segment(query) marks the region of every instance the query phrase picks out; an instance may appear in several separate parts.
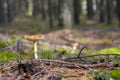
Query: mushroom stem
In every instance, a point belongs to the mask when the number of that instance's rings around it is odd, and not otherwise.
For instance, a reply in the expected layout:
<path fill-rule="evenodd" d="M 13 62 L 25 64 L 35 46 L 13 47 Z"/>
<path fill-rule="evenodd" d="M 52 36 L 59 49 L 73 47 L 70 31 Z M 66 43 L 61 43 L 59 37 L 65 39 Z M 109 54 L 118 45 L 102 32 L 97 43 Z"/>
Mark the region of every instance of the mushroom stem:
<path fill-rule="evenodd" d="M 34 55 L 35 59 L 38 59 L 37 50 L 37 42 L 38 41 L 34 42 Z"/>
<path fill-rule="evenodd" d="M 73 50 L 76 50 L 76 46 L 73 46 Z"/>

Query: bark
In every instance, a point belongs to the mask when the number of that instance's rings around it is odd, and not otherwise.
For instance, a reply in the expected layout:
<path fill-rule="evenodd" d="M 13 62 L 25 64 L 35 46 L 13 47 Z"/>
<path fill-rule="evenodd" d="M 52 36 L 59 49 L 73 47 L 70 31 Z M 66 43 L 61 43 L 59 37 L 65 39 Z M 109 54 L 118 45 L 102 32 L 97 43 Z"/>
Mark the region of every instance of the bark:
<path fill-rule="evenodd" d="M 4 4 L 4 0 L 0 0 L 0 24 L 5 24 L 6 21 L 5 16 L 5 11 Z"/>
<path fill-rule="evenodd" d="M 26 11 L 28 11 L 29 5 L 29 1 L 27 0 L 25 0 L 25 7 Z"/>
<path fill-rule="evenodd" d="M 41 8 L 42 20 L 45 20 L 46 19 L 46 15 L 45 4 L 45 0 L 41 0 Z"/>
<path fill-rule="evenodd" d="M 32 15 L 35 17 L 38 15 L 39 11 L 38 6 L 39 8 L 39 6 L 38 2 L 39 4 L 38 0 L 33 0 L 33 11 Z"/>
<path fill-rule="evenodd" d="M 13 10 L 14 8 L 13 4 L 13 0 L 7 0 L 7 12 L 8 22 L 12 22 L 14 18 L 14 11 Z"/>
<path fill-rule="evenodd" d="M 113 5 L 112 2 L 113 4 L 113 0 L 106 0 L 107 2 L 106 1 L 107 5 L 107 23 L 108 25 L 112 24 L 112 17 L 113 7 L 112 9 Z"/>
<path fill-rule="evenodd" d="M 63 2 L 65 1 L 61 0 L 58 0 L 58 25 L 62 30 L 64 26 L 63 23 L 62 10 Z"/>
<path fill-rule="evenodd" d="M 100 22 L 105 22 L 105 16 L 106 16 L 105 12 L 106 14 L 105 9 L 105 0 L 100 0 L 100 12 L 99 17 L 100 21 L 99 19 Z"/>
<path fill-rule="evenodd" d="M 79 24 L 80 20 L 79 19 L 81 8 L 80 9 L 80 4 L 81 0 L 74 0 L 73 4 L 74 6 L 74 22 L 75 24 Z"/>
<path fill-rule="evenodd" d="M 88 19 L 92 20 L 93 18 L 94 13 L 93 8 L 93 1 L 91 0 L 87 0 L 87 15 Z"/>
<path fill-rule="evenodd" d="M 23 9 L 22 11 L 22 0 L 18 0 L 18 4 L 19 14 L 22 13 Z"/>
<path fill-rule="evenodd" d="M 52 1 L 48 0 L 48 11 L 49 21 L 49 25 L 52 30 L 53 28 L 53 14 L 52 13 L 53 11 L 52 4 L 53 6 Z"/>
<path fill-rule="evenodd" d="M 116 15 L 117 13 L 119 27 L 120 27 L 120 0 L 116 0 L 116 4 L 117 2 L 116 7 Z"/>

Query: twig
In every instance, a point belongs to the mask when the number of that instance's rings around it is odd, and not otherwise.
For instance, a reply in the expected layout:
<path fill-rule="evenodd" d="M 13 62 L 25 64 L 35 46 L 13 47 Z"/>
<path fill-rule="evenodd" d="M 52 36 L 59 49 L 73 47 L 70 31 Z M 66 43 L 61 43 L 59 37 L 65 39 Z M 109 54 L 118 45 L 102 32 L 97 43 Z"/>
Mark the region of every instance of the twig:
<path fill-rule="evenodd" d="M 85 47 L 82 47 L 77 57 L 79 58 L 82 52 L 86 47 L 87 49 L 86 45 Z"/>
<path fill-rule="evenodd" d="M 111 56 L 109 55 L 116 56 L 120 56 L 120 54 L 92 54 L 94 55 L 89 55 L 81 56 L 80 58 L 88 57 L 99 56 Z"/>
<path fill-rule="evenodd" d="M 85 69 L 97 67 L 102 67 L 100 66 L 106 67 L 110 67 L 110 64 L 103 63 L 95 64 L 85 64 L 73 63 L 59 60 L 55 60 L 45 59 L 40 59 L 36 62 L 42 61 L 53 62 L 57 63 L 66 64 L 65 66 L 67 67 L 71 67 L 80 68 L 81 67 Z"/>
<path fill-rule="evenodd" d="M 20 56 L 17 52 L 13 50 L 5 40 L 3 36 L 2 35 L 1 33 L 0 36 L 3 41 L 6 45 L 15 55 L 21 59 L 26 60 L 24 58 Z"/>
<path fill-rule="evenodd" d="M 36 76 L 41 74 L 42 71 L 41 71 L 39 72 L 38 72 L 35 74 L 31 76 L 31 80 L 33 80 Z"/>
<path fill-rule="evenodd" d="M 3 47 L 5 48 L 0 48 L 0 50 L 8 49 L 8 47 Z"/>

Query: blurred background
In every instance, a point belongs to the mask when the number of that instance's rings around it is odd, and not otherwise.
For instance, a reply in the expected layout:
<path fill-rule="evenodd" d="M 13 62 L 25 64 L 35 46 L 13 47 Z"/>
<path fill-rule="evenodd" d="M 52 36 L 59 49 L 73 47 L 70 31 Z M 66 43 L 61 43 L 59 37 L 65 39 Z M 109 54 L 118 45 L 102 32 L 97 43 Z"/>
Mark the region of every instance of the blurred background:
<path fill-rule="evenodd" d="M 104 24 L 100 27 L 109 26 L 120 27 L 120 0 L 0 0 L 0 24 L 2 28 L 5 24 L 7 27 L 8 23 L 10 27 L 11 23 L 14 27 L 16 24 L 18 28 L 19 27 L 23 26 L 27 28 L 27 27 L 32 26 L 36 27 L 37 25 L 38 31 L 34 31 L 36 32 L 41 31 L 46 32 L 51 30 L 55 30 L 67 28 L 78 28 L 86 26 Z"/>

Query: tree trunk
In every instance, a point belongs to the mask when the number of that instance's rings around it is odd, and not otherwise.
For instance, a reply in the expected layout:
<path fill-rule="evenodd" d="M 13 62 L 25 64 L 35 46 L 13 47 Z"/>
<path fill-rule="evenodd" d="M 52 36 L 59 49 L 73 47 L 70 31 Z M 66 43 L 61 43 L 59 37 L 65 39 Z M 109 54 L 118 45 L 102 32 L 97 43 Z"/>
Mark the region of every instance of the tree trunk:
<path fill-rule="evenodd" d="M 42 20 L 45 20 L 46 19 L 46 15 L 45 4 L 45 0 L 41 0 L 41 8 Z"/>
<path fill-rule="evenodd" d="M 21 14 L 23 12 L 22 7 L 22 0 L 18 0 L 18 6 L 19 14 Z"/>
<path fill-rule="evenodd" d="M 112 24 L 112 15 L 113 9 L 112 11 L 113 7 L 112 9 L 113 5 L 112 2 L 113 4 L 113 0 L 106 0 L 107 6 L 106 5 L 107 9 L 107 23 L 108 25 Z"/>
<path fill-rule="evenodd" d="M 52 5 L 53 5 L 51 0 L 48 0 L 48 11 L 49 21 L 49 25 L 52 30 L 53 28 L 53 16 L 52 12 L 53 10 Z"/>
<path fill-rule="evenodd" d="M 116 0 L 116 4 L 117 2 L 116 7 L 116 12 L 118 19 L 119 27 L 120 29 L 120 0 Z"/>
<path fill-rule="evenodd" d="M 96 11 L 97 13 L 100 9 L 100 0 L 96 0 Z"/>
<path fill-rule="evenodd" d="M 63 21 L 62 10 L 63 2 L 65 1 L 61 0 L 58 0 L 58 26 L 62 29 L 64 28 Z"/>
<path fill-rule="evenodd" d="M 94 11 L 93 10 L 93 0 L 87 0 L 87 16 L 89 20 L 93 20 Z"/>
<path fill-rule="evenodd" d="M 81 5 L 80 7 L 81 0 L 74 0 L 73 4 L 74 6 L 74 22 L 75 24 L 79 24 L 79 18 L 81 10 Z"/>
<path fill-rule="evenodd" d="M 54 12 L 53 13 L 54 16 L 53 16 L 55 20 L 58 19 L 58 12 L 57 8 L 58 4 L 57 5 L 57 0 L 54 0 L 53 3 L 54 4 L 53 7 Z"/>
<path fill-rule="evenodd" d="M 14 13 L 13 8 L 14 10 L 13 6 L 14 8 L 13 4 L 13 0 L 7 0 L 7 5 L 8 3 L 7 8 L 7 12 L 8 22 L 12 22 L 14 18 Z"/>
<path fill-rule="evenodd" d="M 25 9 L 27 13 L 28 11 L 29 5 L 29 1 L 27 0 L 25 0 Z"/>
<path fill-rule="evenodd" d="M 37 16 L 39 12 L 38 13 L 39 9 L 38 6 L 39 8 L 39 3 L 38 5 L 39 1 L 38 3 L 39 0 L 33 0 L 33 10 L 32 14 L 36 19 L 36 15 Z"/>
<path fill-rule="evenodd" d="M 0 0 L 0 24 L 5 24 L 6 21 L 5 16 L 5 11 L 4 4 L 4 0 Z"/>
<path fill-rule="evenodd" d="M 100 12 L 99 17 L 100 21 L 99 19 L 100 22 L 105 22 L 105 12 L 106 14 L 105 9 L 105 0 L 100 0 Z"/>

